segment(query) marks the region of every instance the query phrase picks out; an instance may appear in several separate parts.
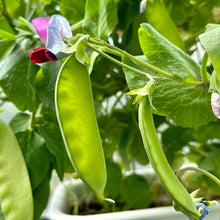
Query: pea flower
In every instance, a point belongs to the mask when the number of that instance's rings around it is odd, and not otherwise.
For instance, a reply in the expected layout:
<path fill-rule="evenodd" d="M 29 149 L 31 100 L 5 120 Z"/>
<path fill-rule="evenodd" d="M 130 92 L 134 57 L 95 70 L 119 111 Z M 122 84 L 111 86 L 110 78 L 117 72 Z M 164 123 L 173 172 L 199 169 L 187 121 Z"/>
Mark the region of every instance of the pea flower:
<path fill-rule="evenodd" d="M 213 112 L 216 117 L 220 119 L 220 95 L 217 93 L 212 93 L 211 98 L 211 104 Z"/>
<path fill-rule="evenodd" d="M 45 46 L 33 49 L 29 53 L 30 58 L 33 63 L 43 63 L 49 61 L 56 61 L 65 57 L 70 55 L 61 51 L 64 50 L 68 48 L 68 45 L 64 41 L 72 38 L 72 34 L 69 22 L 66 19 L 66 18 L 60 15 L 54 15 L 50 18 L 39 17 L 32 20 L 32 23 L 36 30 L 42 42 L 46 47 Z"/>
<path fill-rule="evenodd" d="M 204 217 L 209 213 L 210 209 L 203 203 L 195 203 L 196 208 L 198 209 L 201 214 L 201 216 L 196 220 L 203 220 Z M 193 219 L 188 219 L 191 220 Z"/>

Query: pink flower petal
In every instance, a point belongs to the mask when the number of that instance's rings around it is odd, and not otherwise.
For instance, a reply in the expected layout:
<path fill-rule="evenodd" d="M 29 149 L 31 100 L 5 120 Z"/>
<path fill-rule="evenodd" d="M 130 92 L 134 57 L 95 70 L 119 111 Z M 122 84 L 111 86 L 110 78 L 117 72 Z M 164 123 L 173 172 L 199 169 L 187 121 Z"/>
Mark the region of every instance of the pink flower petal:
<path fill-rule="evenodd" d="M 216 117 L 220 119 L 220 95 L 217 93 L 212 93 L 211 98 L 211 104 L 213 112 Z"/>
<path fill-rule="evenodd" d="M 50 18 L 49 18 L 40 17 L 36 18 L 32 20 L 32 24 L 33 24 L 41 40 L 44 44 L 46 44 L 47 36 L 47 29 L 49 25 Z"/>

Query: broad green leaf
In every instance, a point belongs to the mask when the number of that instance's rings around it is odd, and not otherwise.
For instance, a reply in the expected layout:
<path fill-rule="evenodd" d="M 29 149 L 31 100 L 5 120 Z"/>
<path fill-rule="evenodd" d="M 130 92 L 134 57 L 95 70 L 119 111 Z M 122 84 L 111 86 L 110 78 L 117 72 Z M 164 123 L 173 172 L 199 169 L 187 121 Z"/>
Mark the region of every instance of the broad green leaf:
<path fill-rule="evenodd" d="M 1 29 L 2 29 L 13 34 L 14 32 L 8 23 L 7 19 L 3 16 L 0 16 L 0 23 L 1 27 L 0 25 Z"/>
<path fill-rule="evenodd" d="M 15 36 L 11 33 L 2 29 L 0 29 L 0 59 L 7 57 L 12 51 L 15 45 Z"/>
<path fill-rule="evenodd" d="M 59 4 L 61 14 L 66 17 L 69 21 L 69 22 L 73 24 L 83 19 L 84 17 L 85 6 L 86 0 L 60 0 L 58 4 Z"/>
<path fill-rule="evenodd" d="M 141 0 L 129 0 L 131 1 L 124 0 L 120 0 L 117 5 L 118 11 L 118 24 L 119 28 L 123 30 L 123 31 L 127 29 L 129 25 L 133 22 L 134 18 L 140 14 L 140 4 Z"/>
<path fill-rule="evenodd" d="M 46 145 L 48 150 L 53 156 L 55 158 L 54 165 L 61 180 L 63 178 L 64 172 L 66 172 L 70 164 L 63 141 L 59 128 L 58 124 L 56 123 L 50 122 L 43 125 L 43 124 L 38 128 L 40 133 L 45 140 L 46 141 Z"/>
<path fill-rule="evenodd" d="M 150 195 L 149 188 L 148 184 L 144 178 L 144 177 L 134 174 L 129 176 L 128 176 L 123 179 L 121 189 L 121 195 L 122 197 L 126 202 L 128 204 L 132 207 L 137 208 L 147 208 L 150 204 Z"/>
<path fill-rule="evenodd" d="M 15 38 L 15 36 L 9 32 L 4 30 L 0 29 L 0 43 L 2 42 L 1 39 L 14 40 Z M 0 45 L 1 47 L 1 44 Z"/>
<path fill-rule="evenodd" d="M 34 205 L 34 220 L 39 220 L 40 218 L 40 216 L 44 210 L 47 204 L 49 196 L 50 190 L 50 176 L 51 175 L 45 177 L 45 178 L 37 188 L 33 191 Z"/>
<path fill-rule="evenodd" d="M 16 45 L 15 41 L 13 40 L 8 39 L 5 39 L 1 41 L 0 39 L 0 59 L 7 58 L 11 53 Z"/>
<path fill-rule="evenodd" d="M 30 42 L 27 38 L 26 40 L 20 41 L 13 53 L 5 60 L 1 66 L 0 73 L 0 84 L 4 92 L 8 97 L 16 106 L 16 107 L 22 111 L 28 109 L 32 111 L 36 109 L 39 103 L 39 101 L 36 95 L 35 80 L 35 76 L 39 68 L 39 67 L 31 62 L 28 54 L 32 47 Z"/>
<path fill-rule="evenodd" d="M 216 120 L 216 119 L 212 112 L 210 100 L 211 100 L 210 94 L 208 92 L 206 88 L 189 85 L 185 84 L 168 78 L 162 77 L 154 72 L 136 63 L 135 63 L 128 59 L 124 58 L 123 62 L 135 68 L 146 72 L 159 78 L 155 78 L 156 83 L 155 85 L 155 89 L 152 95 L 152 103 L 157 112 L 155 112 L 156 114 L 163 115 L 175 121 L 177 125 L 180 125 L 184 127 L 189 127 L 198 128 L 199 126 L 207 124 L 208 122 Z M 131 71 L 124 68 L 126 79 L 130 90 L 132 90 L 144 87 L 148 81 L 146 77 L 138 75 Z M 143 61 L 147 62 L 146 58 L 142 56 L 137 58 L 144 60 Z M 176 63 L 175 59 L 173 62 Z M 169 63 L 170 67 L 172 65 Z"/>
<path fill-rule="evenodd" d="M 61 62 L 59 61 L 55 62 L 49 62 L 41 65 L 41 69 L 38 72 L 36 76 L 36 93 L 40 100 L 46 107 L 47 108 L 51 110 L 55 110 L 54 97 L 55 85 L 58 73 L 61 66 Z"/>
<path fill-rule="evenodd" d="M 111 33 L 112 33 L 117 23 L 117 13 L 116 6 L 113 0 L 87 0 L 86 7 L 84 25 L 83 25 L 85 30 L 91 37 L 95 37 L 100 38 L 106 41 Z"/>
<path fill-rule="evenodd" d="M 210 91 L 218 91 L 216 92 L 220 93 L 220 49 L 219 51 L 220 43 L 220 25 L 212 24 L 208 24 L 207 27 L 206 32 L 200 35 L 199 37 L 202 44 L 206 50 L 210 58 L 213 65 L 214 69 L 215 70 L 211 76 L 210 85 Z"/>
<path fill-rule="evenodd" d="M 220 139 L 220 131 L 219 133 L 220 125 L 220 120 L 219 120 L 215 122 L 210 122 L 209 124 L 199 127 L 198 129 L 193 132 L 193 135 L 196 140 L 196 141 L 205 143 L 209 140 L 214 139 Z"/>
<path fill-rule="evenodd" d="M 200 78 L 200 68 L 198 64 L 189 56 L 186 53 L 179 49 L 173 44 L 156 31 L 151 25 L 146 23 L 142 24 L 139 30 L 139 39 L 142 50 L 148 61 L 153 65 L 171 74 L 184 79 L 188 78 L 196 80 Z"/>
<path fill-rule="evenodd" d="M 51 158 L 51 156 L 45 144 L 45 142 L 43 138 L 37 133 L 35 131 L 27 130 L 28 131 L 20 132 L 16 133 L 16 136 L 21 147 L 27 167 L 29 172 L 32 188 L 33 190 L 41 184 L 41 183 L 47 175 L 50 168 Z"/>
<path fill-rule="evenodd" d="M 116 199 L 118 195 L 119 191 L 119 187 L 122 177 L 122 173 L 119 165 L 113 162 L 107 161 L 106 160 L 107 177 L 107 182 L 105 188 L 104 195 L 108 198 Z"/>
<path fill-rule="evenodd" d="M 163 0 L 148 0 L 146 6 L 146 13 L 148 21 L 154 28 L 170 41 L 179 48 L 184 49 L 184 45 L 179 33 L 176 28 L 166 9 L 164 5 Z"/>
<path fill-rule="evenodd" d="M 16 16 L 17 12 L 17 11 L 21 5 L 21 1 L 13 0 L 11 0 L 9 4 L 9 1 L 7 1 L 6 6 L 7 6 L 7 10 L 11 17 L 12 17 Z"/>
<path fill-rule="evenodd" d="M 140 65 L 138 65 L 129 61 L 128 63 L 135 67 L 160 78 L 155 78 L 156 82 L 156 87 L 152 97 L 152 103 L 158 114 L 166 116 L 174 120 L 179 125 L 186 127 L 192 127 L 196 128 L 209 122 L 216 120 L 211 110 L 210 95 L 207 88 L 202 86 L 196 86 L 183 83 L 162 76 Z M 139 38 L 142 50 L 147 58 L 145 61 L 175 76 L 183 79 L 196 80 L 200 77 L 200 67 L 185 53 L 176 47 L 161 35 L 150 25 L 146 24 L 143 24 L 139 30 Z M 129 76 L 128 70 L 125 70 L 127 81 L 131 90 L 144 87 L 148 81 L 145 77 L 135 76 L 131 74 Z"/>
<path fill-rule="evenodd" d="M 177 171 L 180 167 L 184 161 L 183 160 L 184 154 L 180 152 L 185 145 L 186 147 L 189 141 L 194 141 L 192 134 L 194 130 L 192 129 L 188 129 L 177 126 L 171 126 L 162 133 L 162 141 L 164 148 L 165 154 L 167 158 L 173 169 L 173 170 Z"/>
<path fill-rule="evenodd" d="M 21 112 L 17 114 L 12 118 L 12 120 L 10 122 L 10 126 L 12 129 L 14 133 L 22 132 L 27 130 L 30 129 L 31 129 L 31 115 L 26 113 Z"/>

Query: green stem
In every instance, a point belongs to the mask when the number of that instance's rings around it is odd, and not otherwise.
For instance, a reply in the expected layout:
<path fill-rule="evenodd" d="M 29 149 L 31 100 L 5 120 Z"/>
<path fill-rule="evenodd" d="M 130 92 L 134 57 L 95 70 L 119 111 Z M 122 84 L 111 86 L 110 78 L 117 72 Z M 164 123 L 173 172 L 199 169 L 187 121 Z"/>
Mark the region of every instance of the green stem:
<path fill-rule="evenodd" d="M 180 176 L 186 171 L 192 170 L 202 173 L 202 174 L 207 176 L 208 177 L 214 182 L 220 186 L 220 180 L 212 174 L 210 173 L 209 172 L 197 167 L 185 167 L 187 168 L 183 168 L 178 171 L 177 174 L 178 178 Z"/>
<path fill-rule="evenodd" d="M 82 27 L 84 20 L 83 18 L 81 21 L 80 19 L 80 21 L 76 23 L 71 26 L 71 30 L 74 31 L 80 28 L 81 27 Z"/>
<path fill-rule="evenodd" d="M 107 59 L 114 63 L 116 63 L 118 65 L 128 69 L 140 75 L 145 76 L 151 80 L 153 80 L 153 77 L 150 75 L 142 71 L 136 69 L 128 65 L 121 62 L 120 61 L 113 58 L 107 54 L 96 48 L 96 47 L 89 43 L 87 43 L 87 46 L 93 50 L 97 52 Z"/>
<path fill-rule="evenodd" d="M 2 13 L 4 17 L 5 15 L 6 20 L 7 18 L 8 23 L 13 30 L 14 30 L 14 26 L 12 22 L 11 18 L 7 10 L 7 9 L 6 5 L 5 0 L 1 0 L 2 4 Z"/>
<path fill-rule="evenodd" d="M 205 53 L 202 60 L 201 67 L 201 71 L 202 79 L 205 85 L 208 85 L 209 84 L 209 80 L 207 71 L 207 67 L 205 66 L 207 66 L 208 58 L 208 54 L 206 51 Z"/>
<path fill-rule="evenodd" d="M 113 45 L 109 44 L 106 42 L 100 39 L 93 38 L 89 38 L 89 41 L 93 43 L 106 46 L 112 49 L 117 51 L 123 55 L 133 60 L 150 69 L 164 76 L 175 80 L 186 84 L 194 85 L 198 86 L 203 84 L 203 82 L 195 81 L 189 81 L 175 76 L 154 66 L 141 60 L 134 56 L 119 48 Z"/>

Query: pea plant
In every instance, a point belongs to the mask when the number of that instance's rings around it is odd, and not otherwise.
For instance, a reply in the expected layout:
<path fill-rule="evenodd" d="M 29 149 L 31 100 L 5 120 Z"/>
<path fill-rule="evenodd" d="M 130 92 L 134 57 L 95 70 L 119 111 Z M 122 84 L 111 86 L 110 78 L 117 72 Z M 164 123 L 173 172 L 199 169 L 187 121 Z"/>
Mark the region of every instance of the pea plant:
<path fill-rule="evenodd" d="M 73 173 L 84 181 L 104 205 L 114 202 L 112 210 L 117 210 L 116 205 L 121 202 L 124 210 L 154 206 L 150 194 L 158 196 L 149 186 L 144 178 L 135 174 L 123 178 L 122 171 L 131 170 L 138 164 L 144 165 L 151 164 L 160 183 L 172 200 L 175 209 L 182 212 L 191 219 L 203 219 L 210 210 L 208 206 L 220 196 L 219 180 L 220 138 L 219 128 L 220 108 L 220 34 L 219 15 L 220 1 L 197 0 L 193 1 L 143 0 L 14 0 L 10 1 L 0 0 L 1 15 L 0 20 L 0 103 L 3 112 L 5 103 L 12 102 L 19 111 L 11 120 L 9 124 L 0 119 L 0 195 L 2 219 L 9 220 L 23 219 L 28 220 L 38 220 L 46 206 L 50 191 L 50 180 L 54 169 L 62 181 L 65 173 Z M 196 165 L 182 168 L 185 162 Z M 184 175 L 188 170 L 195 172 L 191 175 Z"/>

